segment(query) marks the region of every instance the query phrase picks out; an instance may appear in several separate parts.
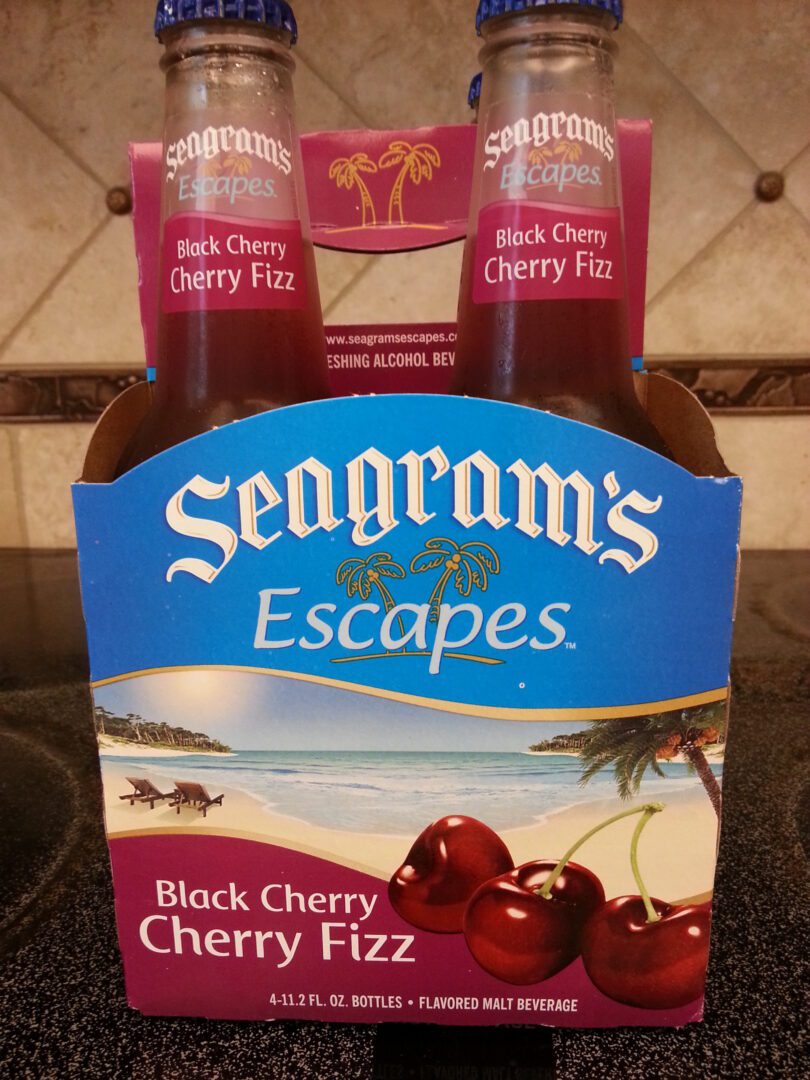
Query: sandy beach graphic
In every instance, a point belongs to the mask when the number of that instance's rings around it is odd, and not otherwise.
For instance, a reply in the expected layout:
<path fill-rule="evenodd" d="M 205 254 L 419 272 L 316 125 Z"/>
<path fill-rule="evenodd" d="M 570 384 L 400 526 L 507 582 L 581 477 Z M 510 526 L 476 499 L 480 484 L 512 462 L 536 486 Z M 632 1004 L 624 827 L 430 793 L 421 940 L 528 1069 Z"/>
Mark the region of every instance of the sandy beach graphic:
<path fill-rule="evenodd" d="M 287 755 L 298 760 L 298 771 L 289 767 L 286 782 L 267 770 L 259 781 L 250 778 L 238 752 L 225 763 L 190 755 L 182 759 L 103 759 L 106 822 L 110 837 L 171 830 L 248 838 L 300 850 L 387 880 L 405 855 L 419 830 L 444 813 L 468 813 L 498 829 L 517 864 L 537 858 L 556 858 L 585 831 L 617 811 L 653 798 L 664 801 L 667 808 L 650 826 L 644 841 L 656 856 L 648 860 L 650 891 L 667 899 L 706 898 L 713 880 L 717 821 L 712 806 L 693 776 L 646 783 L 639 797 L 626 803 L 606 794 L 612 785 L 584 792 L 571 782 L 567 805 L 561 798 L 559 776 L 576 771 L 570 760 L 557 763 L 557 782 L 545 772 L 523 780 L 512 777 L 512 791 L 486 787 L 488 777 L 474 791 L 462 760 L 456 765 L 458 786 L 450 793 L 447 775 L 429 785 L 447 789 L 443 798 L 408 791 L 407 776 L 418 773 L 418 758 L 438 755 L 389 755 L 412 758 L 403 770 L 402 762 L 388 762 L 388 773 L 400 769 L 400 791 L 390 788 L 390 776 L 377 777 L 384 790 L 377 801 L 368 790 L 363 794 L 362 769 L 355 771 L 339 803 L 334 788 L 345 776 L 346 754 L 330 755 L 342 760 L 332 766 L 331 785 L 324 764 L 316 776 L 309 761 L 310 780 L 302 779 L 303 758 L 328 755 Z M 635 818 L 618 823 L 581 851 L 581 861 L 599 875 L 609 896 L 635 891 L 627 853 Z M 127 776 L 147 776 L 162 792 L 171 793 L 175 781 L 194 778 L 214 797 L 224 794 L 223 804 L 210 809 L 205 818 L 191 807 L 180 807 L 180 813 L 165 800 L 153 807 L 118 798 L 131 789 Z M 514 755 L 458 755 L 460 759 L 497 757 L 511 759 Z M 548 790 L 544 813 L 539 793 L 545 784 Z M 525 823 L 503 827 L 501 819 Z M 243 757 L 255 760 L 262 755 L 249 751 Z M 531 798 L 538 799 L 534 812 L 528 807 Z M 500 760 L 494 768 L 507 769 L 509 764 Z M 283 796 L 285 787 L 293 794 L 289 800 Z M 286 755 L 264 755 L 278 761 Z M 234 783 L 222 782 L 231 773 Z M 487 773 L 483 761 L 477 771 Z"/>
<path fill-rule="evenodd" d="M 583 783 L 586 764 L 579 746 L 595 729 L 606 733 L 629 722 L 618 720 L 584 729 L 582 724 L 512 723 L 490 718 L 457 716 L 394 702 L 381 703 L 358 694 L 247 673 L 195 671 L 142 677 L 95 690 L 107 829 L 111 838 L 163 832 L 233 836 L 291 848 L 388 880 L 425 826 L 446 815 L 467 815 L 485 823 L 504 839 L 516 863 L 558 857 L 587 830 L 627 807 L 658 800 L 667 806 L 646 829 L 642 844 L 651 892 L 669 901 L 707 895 L 712 886 L 718 819 L 710 791 L 722 774 L 722 744 L 706 745 L 703 777 L 682 755 L 675 741 L 687 739 L 686 750 L 709 738 L 689 725 L 710 722 L 693 713 L 676 715 L 674 736 L 665 718 L 652 718 L 646 765 L 637 770 L 637 759 L 613 755 Z M 627 852 L 635 818 L 617 823 L 584 845 L 578 858 L 600 877 L 609 896 L 636 892 Z M 202 813 L 191 805 L 170 805 L 177 785 L 201 785 L 210 799 L 225 798 Z M 129 802 L 134 788 L 127 778 L 145 782 L 168 798 Z M 618 769 L 639 779 L 626 786 L 623 800 Z"/>

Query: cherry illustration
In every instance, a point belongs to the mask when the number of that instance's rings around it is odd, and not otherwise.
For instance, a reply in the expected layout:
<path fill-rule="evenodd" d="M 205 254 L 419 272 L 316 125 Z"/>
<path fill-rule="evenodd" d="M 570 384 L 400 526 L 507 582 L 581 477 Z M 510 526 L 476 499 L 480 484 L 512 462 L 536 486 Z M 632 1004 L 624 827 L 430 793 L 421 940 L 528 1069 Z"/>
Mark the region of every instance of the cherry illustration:
<path fill-rule="evenodd" d="M 620 812 L 591 829 L 572 845 L 559 861 L 545 860 L 529 862 L 482 885 L 470 900 L 464 920 L 465 938 L 471 953 L 482 968 L 506 982 L 521 984 L 540 982 L 561 970 L 579 954 L 581 933 L 588 919 L 605 902 L 605 893 L 598 877 L 585 867 L 570 861 L 575 852 L 596 833 L 618 820 L 645 811 L 648 807 L 642 806 Z"/>
<path fill-rule="evenodd" d="M 465 939 L 472 955 L 484 970 L 504 981 L 515 984 L 528 984 L 542 981 L 559 971 L 578 955 L 581 930 L 590 915 L 604 902 L 605 894 L 599 879 L 586 867 L 569 862 L 555 875 L 558 864 L 551 859 L 527 863 L 482 885 L 470 900 L 464 920 Z"/>
<path fill-rule="evenodd" d="M 470 897 L 482 883 L 513 868 L 514 864 L 507 847 L 497 833 L 477 819 L 460 815 L 449 815 L 434 822 L 422 831 L 413 844 L 402 865 L 396 870 L 389 883 L 389 900 L 401 917 L 418 928 L 441 933 L 462 932 L 465 907 Z"/>
<path fill-rule="evenodd" d="M 602 993 L 620 1003 L 648 1009 L 670 1009 L 685 1005 L 699 997 L 703 990 L 708 959 L 711 913 L 710 904 L 671 905 L 650 896 L 641 877 L 637 860 L 638 840 L 653 811 L 644 814 L 636 827 L 631 843 L 631 864 L 640 895 L 619 897 L 606 903 L 590 917 L 582 933 L 582 958 L 589 977 Z"/>

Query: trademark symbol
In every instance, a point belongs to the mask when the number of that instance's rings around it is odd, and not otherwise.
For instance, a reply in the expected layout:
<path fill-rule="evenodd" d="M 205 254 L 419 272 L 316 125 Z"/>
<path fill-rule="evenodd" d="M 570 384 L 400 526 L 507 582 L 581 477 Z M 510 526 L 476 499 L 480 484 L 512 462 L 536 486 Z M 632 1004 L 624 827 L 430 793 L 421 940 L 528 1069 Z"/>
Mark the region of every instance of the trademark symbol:
<path fill-rule="evenodd" d="M 576 650 L 576 642 L 566 641 L 565 644 L 565 648 L 568 650 Z"/>

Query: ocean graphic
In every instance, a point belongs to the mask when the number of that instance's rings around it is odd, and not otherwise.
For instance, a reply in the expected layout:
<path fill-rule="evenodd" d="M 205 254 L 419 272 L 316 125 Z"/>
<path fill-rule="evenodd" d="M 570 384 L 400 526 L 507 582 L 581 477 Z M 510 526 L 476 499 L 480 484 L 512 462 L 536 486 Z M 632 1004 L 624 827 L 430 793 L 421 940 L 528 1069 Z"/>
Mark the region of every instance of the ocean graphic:
<path fill-rule="evenodd" d="M 132 775 L 147 775 L 166 791 L 174 780 L 195 780 L 204 784 L 213 797 L 225 788 L 236 788 L 260 800 L 270 810 L 318 826 L 349 831 L 415 835 L 430 822 L 447 814 L 466 814 L 480 819 L 496 830 L 528 825 L 553 812 L 574 804 L 617 797 L 615 781 L 609 769 L 581 787 L 581 764 L 574 755 L 533 755 L 514 752 L 246 751 L 223 757 L 189 754 L 173 758 L 115 757 L 114 762 L 132 767 Z M 667 795 L 686 790 L 702 791 L 701 782 L 682 764 L 664 763 L 665 780 L 648 770 L 637 799 L 666 799 Z M 715 775 L 722 775 L 722 765 L 712 764 Z"/>

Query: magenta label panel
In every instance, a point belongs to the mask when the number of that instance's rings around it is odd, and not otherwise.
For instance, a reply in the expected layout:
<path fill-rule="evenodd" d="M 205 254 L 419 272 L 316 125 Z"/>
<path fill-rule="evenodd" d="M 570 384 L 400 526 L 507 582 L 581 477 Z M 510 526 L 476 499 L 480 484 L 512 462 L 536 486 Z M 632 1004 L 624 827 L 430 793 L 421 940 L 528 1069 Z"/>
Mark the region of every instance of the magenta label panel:
<path fill-rule="evenodd" d="M 162 274 L 162 303 L 164 311 L 299 309 L 306 304 L 306 288 L 301 227 L 298 221 L 268 222 L 195 213 L 176 214 L 165 223 Z"/>
<path fill-rule="evenodd" d="M 488 205 L 479 214 L 474 271 L 473 298 L 475 303 L 532 300 L 587 299 L 620 299 L 626 290 L 620 212 L 618 208 L 602 209 L 511 200 Z"/>
<path fill-rule="evenodd" d="M 355 869 L 287 848 L 232 837 L 160 835 L 114 839 L 111 843 L 119 931 L 131 1004 L 147 1014 L 203 1016 L 226 1019 L 294 1018 L 354 1022 L 402 1020 L 454 1024 L 540 1023 L 558 1026 L 679 1025 L 701 1018 L 702 999 L 669 1011 L 638 1009 L 608 999 L 591 983 L 579 958 L 543 984 L 514 987 L 486 973 L 474 962 L 462 934 L 432 933 L 410 926 L 391 906 L 386 882 Z"/>

